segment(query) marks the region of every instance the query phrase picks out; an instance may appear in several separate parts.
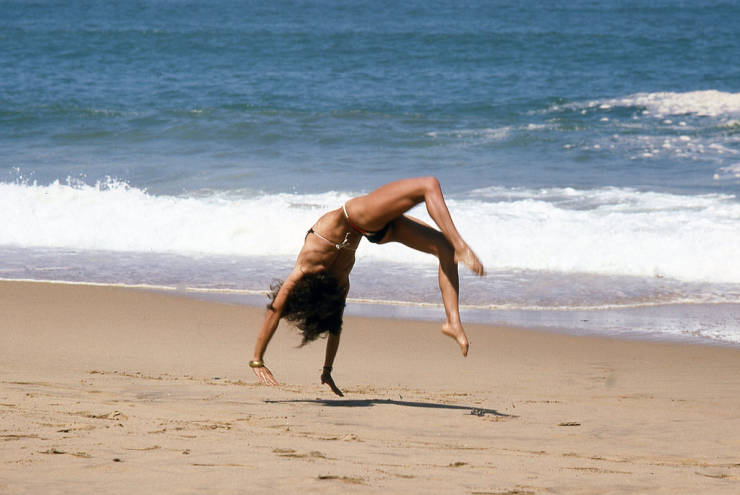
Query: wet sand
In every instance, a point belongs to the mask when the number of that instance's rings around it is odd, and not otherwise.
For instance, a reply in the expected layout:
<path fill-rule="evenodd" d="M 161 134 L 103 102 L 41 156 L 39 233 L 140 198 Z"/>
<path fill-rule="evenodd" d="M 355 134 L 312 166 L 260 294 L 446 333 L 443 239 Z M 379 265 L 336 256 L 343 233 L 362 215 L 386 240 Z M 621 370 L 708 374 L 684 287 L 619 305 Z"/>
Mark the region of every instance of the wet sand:
<path fill-rule="evenodd" d="M 740 348 L 595 338 L 482 325 L 466 326 L 472 343 L 468 358 L 462 358 L 455 343 L 441 334 L 439 324 L 395 319 L 347 317 L 333 377 L 346 396 L 340 399 L 319 383 L 323 356 L 323 340 L 299 349 L 299 336 L 288 326 L 280 326 L 265 359 L 282 386 L 270 388 L 257 384 L 247 364 L 263 309 L 119 288 L 0 281 L 0 493 L 452 493 L 471 494 L 740 493 Z"/>

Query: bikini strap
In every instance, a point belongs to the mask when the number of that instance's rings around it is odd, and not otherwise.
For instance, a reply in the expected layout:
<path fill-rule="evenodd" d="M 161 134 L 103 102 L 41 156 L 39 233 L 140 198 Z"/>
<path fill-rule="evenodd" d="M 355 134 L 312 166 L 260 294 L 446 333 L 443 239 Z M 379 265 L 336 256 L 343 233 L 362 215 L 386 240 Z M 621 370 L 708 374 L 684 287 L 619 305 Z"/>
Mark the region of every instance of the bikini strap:
<path fill-rule="evenodd" d="M 355 225 L 350 219 L 346 209 L 346 202 L 345 202 L 342 207 L 345 217 L 348 223 L 352 229 L 365 236 L 369 234 L 373 234 L 371 233 L 373 232 L 367 231 Z"/>
<path fill-rule="evenodd" d="M 331 244 L 338 250 L 345 249 L 356 250 L 356 249 L 349 247 L 350 243 L 349 238 L 349 232 L 346 232 L 343 241 L 339 243 L 336 243 L 317 232 L 312 228 L 307 232 L 306 237 L 309 234 L 313 234 L 325 241 Z"/>

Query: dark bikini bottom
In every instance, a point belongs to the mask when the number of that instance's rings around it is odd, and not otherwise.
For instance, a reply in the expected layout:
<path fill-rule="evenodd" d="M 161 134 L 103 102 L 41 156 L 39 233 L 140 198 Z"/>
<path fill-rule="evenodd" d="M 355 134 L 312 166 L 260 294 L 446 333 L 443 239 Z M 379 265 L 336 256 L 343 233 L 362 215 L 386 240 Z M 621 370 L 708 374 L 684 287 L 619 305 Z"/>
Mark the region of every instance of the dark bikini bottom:
<path fill-rule="evenodd" d="M 358 232 L 368 239 L 369 242 L 374 243 L 379 243 L 382 241 L 390 227 L 390 223 L 386 224 L 383 228 L 377 231 L 368 231 L 363 229 L 356 225 L 350 220 L 346 207 L 346 202 L 342 207 L 345 217 L 348 223 L 352 229 Z"/>
<path fill-rule="evenodd" d="M 356 230 L 360 231 L 367 239 L 370 243 L 379 243 L 382 241 L 390 227 L 390 222 L 381 229 L 373 232 Z"/>

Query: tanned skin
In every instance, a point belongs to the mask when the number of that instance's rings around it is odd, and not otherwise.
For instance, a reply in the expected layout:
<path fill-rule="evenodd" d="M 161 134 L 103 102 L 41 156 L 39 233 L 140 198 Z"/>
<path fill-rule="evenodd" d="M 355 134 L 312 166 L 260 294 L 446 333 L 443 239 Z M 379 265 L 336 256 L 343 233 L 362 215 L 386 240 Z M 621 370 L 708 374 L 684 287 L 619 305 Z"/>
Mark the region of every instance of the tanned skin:
<path fill-rule="evenodd" d="M 350 199 L 345 206 L 352 224 L 366 231 L 379 231 L 386 225 L 390 226 L 380 244 L 399 242 L 413 249 L 436 256 L 439 261 L 438 280 L 447 319 L 442 325 L 442 332 L 456 341 L 463 355 L 467 355 L 470 344 L 460 320 L 458 263 L 461 262 L 477 275 L 483 276 L 485 272 L 482 263 L 457 231 L 449 212 L 438 180 L 433 177 L 403 179 L 387 184 L 366 195 Z M 322 215 L 312 228 L 319 235 L 307 235 L 294 268 L 283 284 L 266 313 L 255 343 L 253 361 L 263 361 L 266 349 L 277 328 L 286 299 L 298 280 L 306 274 L 326 273 L 336 278 L 342 287 L 349 291 L 349 276 L 355 261 L 355 252 L 363 236 L 350 224 L 341 207 Z M 324 366 L 320 383 L 327 384 L 338 396 L 344 396 L 331 377 L 331 369 L 338 349 L 340 338 L 338 334 L 328 334 Z M 423 202 L 439 230 L 404 213 Z M 278 385 L 277 381 L 266 365 L 252 368 L 259 380 L 266 385 Z M 346 238 L 348 243 L 342 250 L 335 247 Z"/>

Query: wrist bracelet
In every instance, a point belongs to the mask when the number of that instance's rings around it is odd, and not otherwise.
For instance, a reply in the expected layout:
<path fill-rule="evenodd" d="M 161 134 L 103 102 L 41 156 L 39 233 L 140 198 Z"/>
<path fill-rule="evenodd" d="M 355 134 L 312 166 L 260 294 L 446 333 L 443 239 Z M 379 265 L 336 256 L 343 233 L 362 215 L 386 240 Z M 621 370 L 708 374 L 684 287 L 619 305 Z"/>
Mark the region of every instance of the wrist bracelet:
<path fill-rule="evenodd" d="M 253 360 L 249 362 L 249 367 L 254 368 L 259 368 L 264 367 L 264 361 L 260 360 Z"/>

